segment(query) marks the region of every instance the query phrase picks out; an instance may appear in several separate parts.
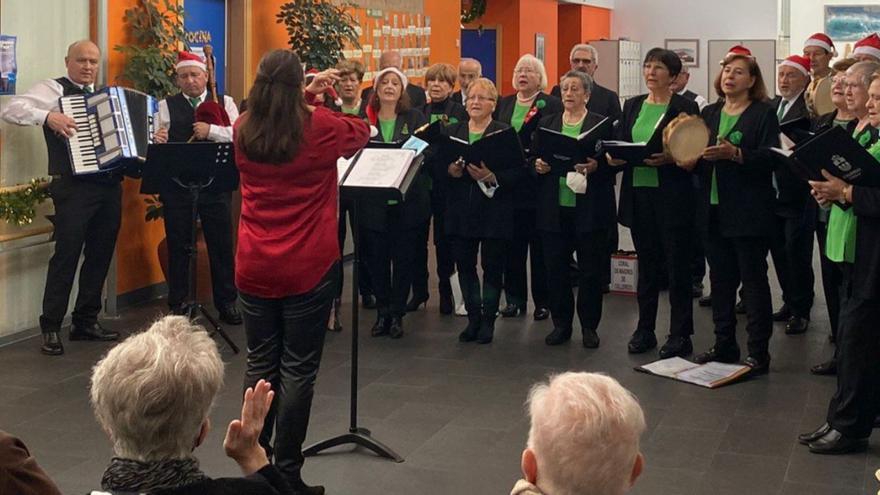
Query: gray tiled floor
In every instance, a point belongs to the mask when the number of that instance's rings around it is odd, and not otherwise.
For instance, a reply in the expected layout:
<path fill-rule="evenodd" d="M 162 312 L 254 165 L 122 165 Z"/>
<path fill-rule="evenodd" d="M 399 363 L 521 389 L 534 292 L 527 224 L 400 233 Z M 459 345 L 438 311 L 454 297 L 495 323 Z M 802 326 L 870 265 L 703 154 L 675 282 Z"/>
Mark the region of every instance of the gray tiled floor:
<path fill-rule="evenodd" d="M 329 494 L 506 494 L 518 476 L 519 457 L 528 429 L 522 405 L 530 384 L 549 373 L 567 369 L 602 371 L 614 376 L 638 396 L 646 412 L 649 426 L 642 443 L 648 466 L 633 493 L 641 495 L 710 494 L 791 495 L 876 493 L 879 487 L 872 474 L 880 465 L 880 446 L 874 440 L 868 453 L 838 457 L 813 456 L 795 441 L 796 434 L 820 424 L 835 379 L 810 376 L 807 368 L 830 354 L 825 303 L 818 297 L 810 331 L 804 336 L 786 337 L 779 326 L 772 342 L 772 373 L 760 379 L 712 391 L 632 372 L 633 366 L 655 359 L 657 354 L 631 357 L 624 347 L 637 318 L 634 298 L 608 295 L 601 329 L 602 348 L 585 351 L 577 338 L 569 345 L 551 349 L 542 344 L 550 322 L 533 322 L 530 317 L 499 321 L 495 342 L 488 346 L 460 345 L 455 338 L 465 321 L 437 313 L 435 292 L 428 307 L 405 318 L 406 336 L 401 340 L 361 338 L 360 423 L 407 459 L 402 465 L 346 448 L 308 460 L 304 471 L 308 481 L 327 485 Z M 21 436 L 65 493 L 83 493 L 96 487 L 111 450 L 88 409 L 87 391 L 90 368 L 108 346 L 100 344 L 68 343 L 64 358 L 48 358 L 38 353 L 36 339 L 0 348 L 0 427 Z M 346 312 L 346 331 L 328 336 L 308 438 L 313 442 L 347 431 L 351 336 Z M 205 470 L 212 476 L 237 475 L 235 464 L 223 456 L 221 445 L 225 425 L 238 414 L 244 357 L 224 353 L 228 363 L 226 385 L 212 416 L 215 427 L 206 445 L 196 451 Z M 162 311 L 161 301 L 127 311 L 120 320 L 107 323 L 115 328 L 135 331 Z M 699 351 L 711 343 L 710 311 L 695 307 L 696 328 L 695 346 Z M 663 336 L 668 315 L 663 298 L 657 333 Z M 373 312 L 362 311 L 361 326 L 364 336 L 372 321 Z M 230 328 L 237 343 L 243 343 L 243 328 Z"/>

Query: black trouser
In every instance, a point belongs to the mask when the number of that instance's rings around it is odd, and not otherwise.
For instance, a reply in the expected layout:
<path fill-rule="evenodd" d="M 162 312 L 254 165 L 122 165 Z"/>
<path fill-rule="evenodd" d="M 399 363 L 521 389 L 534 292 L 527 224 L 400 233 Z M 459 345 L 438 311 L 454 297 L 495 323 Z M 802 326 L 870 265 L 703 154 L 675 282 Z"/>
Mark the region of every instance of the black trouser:
<path fill-rule="evenodd" d="M 241 294 L 242 311 L 247 339 L 248 352 L 244 388 L 253 387 L 261 379 L 269 380 L 276 395 L 265 420 L 259 443 L 270 452 L 274 451 L 274 463 L 290 482 L 298 481 L 303 463 L 302 446 L 307 431 L 315 382 L 321 359 L 327 322 L 335 293 L 340 265 L 336 262 L 313 289 L 305 293 L 281 298 L 263 298 L 244 293 Z M 274 445 L 271 439 L 275 432 Z"/>
<path fill-rule="evenodd" d="M 692 260 L 693 228 L 691 224 L 672 226 L 665 226 L 655 206 L 656 202 L 651 196 L 660 192 L 652 189 L 651 191 L 639 191 L 634 194 L 634 207 L 631 234 L 638 257 L 638 272 L 637 295 L 639 310 L 638 332 L 649 332 L 654 333 L 658 308 L 660 287 L 664 273 L 668 275 L 670 311 L 670 336 L 688 336 L 693 334 L 693 307 L 691 266 Z"/>
<path fill-rule="evenodd" d="M 827 258 L 826 253 L 827 229 L 827 223 L 819 221 L 816 227 L 816 236 L 820 251 L 820 263 L 823 291 L 825 298 L 828 311 L 832 337 L 836 339 L 839 326 L 839 319 L 841 308 L 842 273 L 839 263 L 834 262 Z"/>
<path fill-rule="evenodd" d="M 783 300 L 793 315 L 809 320 L 814 297 L 814 275 L 812 265 L 813 243 L 813 236 L 815 228 L 815 210 L 811 208 L 806 208 L 801 217 L 784 217 L 776 214 L 776 227 L 771 241 L 770 250 L 783 295 Z"/>
<path fill-rule="evenodd" d="M 343 256 L 344 247 L 347 234 L 347 228 L 346 217 L 348 217 L 352 229 L 355 228 L 352 221 L 352 206 L 350 202 L 346 200 L 341 200 L 338 227 L 338 238 L 340 249 L 340 257 Z M 365 263 L 359 263 L 358 282 L 358 288 L 361 296 L 371 295 L 373 294 L 369 272 Z M 357 247 L 360 260 L 365 260 L 367 256 L 366 249 L 366 243 L 364 240 L 363 228 L 359 230 L 358 235 L 360 242 Z M 341 298 L 344 284 L 344 270 L 340 270 L 339 274 L 337 298 Z"/>
<path fill-rule="evenodd" d="M 436 271 L 440 293 L 451 295 L 451 287 L 450 278 L 455 272 L 455 262 L 452 251 L 452 242 L 449 236 L 445 235 L 445 197 L 443 202 L 438 204 L 432 203 L 433 215 L 433 242 L 435 249 L 436 265 Z"/>
<path fill-rule="evenodd" d="M 857 438 L 865 438 L 870 436 L 874 421 L 880 409 L 880 336 L 877 330 L 877 323 L 880 318 L 880 299 L 865 299 L 852 295 L 848 275 L 844 275 L 843 301 L 837 345 L 837 389 L 829 404 L 827 420 L 832 427 L 847 436 Z M 846 265 L 845 271 L 852 265 Z"/>
<path fill-rule="evenodd" d="M 602 311 L 604 276 L 608 234 L 608 230 L 601 230 L 585 233 L 577 233 L 574 208 L 560 207 L 560 232 L 541 231 L 549 287 L 549 306 L 555 328 L 571 329 L 575 310 L 575 302 L 569 276 L 569 261 L 573 252 L 577 253 L 579 271 L 578 276 L 577 312 L 582 328 L 597 329 L 601 319 Z"/>
<path fill-rule="evenodd" d="M 469 315 L 483 314 L 493 319 L 498 311 L 504 266 L 504 254 L 508 241 L 497 239 L 478 239 L 454 237 L 451 242 L 464 302 Z M 477 262 L 478 254 L 483 272 L 482 292 L 479 277 L 477 273 Z"/>
<path fill-rule="evenodd" d="M 198 212 L 208 252 L 214 305 L 219 307 L 236 301 L 237 293 L 234 281 L 234 262 L 231 215 L 230 211 L 231 193 L 203 193 L 199 195 Z M 187 253 L 191 240 L 192 218 L 192 204 L 187 192 L 175 192 L 161 195 L 164 211 L 164 217 L 169 259 L 168 294 L 168 304 L 173 307 L 185 302 L 189 292 L 189 259 Z"/>
<path fill-rule="evenodd" d="M 102 306 L 102 290 L 113 255 L 121 219 L 121 187 L 118 182 L 108 183 L 93 182 L 69 176 L 63 176 L 53 180 L 49 187 L 55 209 L 54 226 L 55 249 L 49 264 L 43 299 L 43 309 L 40 318 L 40 325 L 43 333 L 59 331 L 68 307 L 71 292 L 80 256 L 85 255 L 81 266 L 77 296 L 72 317 L 75 326 L 87 326 L 95 323 Z"/>
<path fill-rule="evenodd" d="M 416 256 L 416 246 L 422 226 L 404 228 L 397 225 L 397 215 L 389 211 L 388 218 L 388 230 L 384 232 L 364 228 L 364 236 L 368 246 L 366 260 L 367 268 L 371 275 L 372 285 L 376 300 L 379 317 L 401 317 L 405 315 L 407 298 L 411 287 Z"/>
<path fill-rule="evenodd" d="M 742 295 L 747 311 L 748 355 L 761 359 L 769 357 L 769 342 L 772 332 L 772 306 L 767 271 L 767 255 L 769 240 L 762 237 L 722 237 L 718 231 L 717 223 L 713 221 L 710 225 L 707 250 L 709 256 L 713 319 L 716 338 L 715 346 L 719 348 L 736 346 L 736 319 L 735 310 L 737 289 L 742 281 Z"/>
<path fill-rule="evenodd" d="M 693 236 L 693 254 L 691 266 L 692 278 L 692 283 L 702 283 L 706 273 L 706 253 L 703 226 L 695 221 Z M 695 174 L 692 178 L 696 190 L 699 191 L 699 177 Z"/>
<path fill-rule="evenodd" d="M 611 281 L 611 255 L 619 250 L 619 231 L 617 225 L 613 225 L 608 231 L 608 240 L 607 253 L 605 257 L 605 269 L 603 272 L 603 285 L 609 285 Z"/>
<path fill-rule="evenodd" d="M 415 249 L 414 256 L 412 284 L 412 293 L 414 298 L 419 299 L 423 299 L 428 297 L 428 281 L 429 277 L 428 270 L 428 241 L 430 229 L 430 221 L 419 227 L 414 248 Z"/>
<path fill-rule="evenodd" d="M 536 209 L 516 210 L 515 215 L 516 219 L 514 237 L 509 243 L 503 274 L 504 289 L 507 303 L 526 308 L 528 300 L 529 277 L 527 273 L 526 260 L 529 259 L 529 268 L 531 292 L 532 298 L 536 308 L 547 307 L 548 303 L 548 293 L 544 257 L 540 235 L 536 228 L 537 216 Z"/>

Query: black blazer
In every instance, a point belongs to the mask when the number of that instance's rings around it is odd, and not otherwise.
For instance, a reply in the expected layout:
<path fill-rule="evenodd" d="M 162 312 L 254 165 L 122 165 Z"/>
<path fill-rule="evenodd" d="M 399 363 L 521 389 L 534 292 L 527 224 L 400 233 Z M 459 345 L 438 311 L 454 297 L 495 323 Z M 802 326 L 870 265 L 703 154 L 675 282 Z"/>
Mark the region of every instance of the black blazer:
<path fill-rule="evenodd" d="M 615 170 L 609 166 L 603 156 L 598 159 L 598 167 L 596 171 L 588 175 L 588 186 L 585 194 L 576 194 L 575 212 L 577 233 L 585 233 L 612 228 L 615 224 L 615 203 L 614 184 Z M 560 232 L 559 212 L 563 207 L 559 205 L 559 175 L 552 172 L 541 175 L 536 173 L 538 188 L 537 217 L 538 229 L 550 232 Z M 538 126 L 562 132 L 562 112 L 542 118 Z M 589 111 L 583 123 L 583 129 L 588 129 L 597 124 L 606 117 Z M 611 130 L 608 135 L 598 137 L 602 139 L 611 139 Z M 539 138 L 537 133 L 534 141 L 537 145 Z M 533 165 L 529 170 L 534 171 Z"/>
<path fill-rule="evenodd" d="M 421 109 L 426 103 L 426 97 L 425 90 L 422 88 L 413 84 L 407 84 L 406 88 L 407 95 L 409 96 L 411 109 Z M 363 89 L 361 93 L 362 101 L 369 102 L 372 90 L 372 86 Z"/>
<path fill-rule="evenodd" d="M 445 204 L 445 191 L 448 163 L 443 163 L 433 146 L 426 151 L 426 159 L 425 164 L 432 180 L 431 189 L 431 197 L 434 205 L 438 208 L 443 208 Z M 450 120 L 450 125 L 468 121 L 468 116 L 464 108 L 460 103 L 456 103 L 452 98 L 447 98 L 444 102 L 427 104 L 421 108 L 423 115 L 430 121 L 432 114 L 439 114 L 446 115 Z"/>
<path fill-rule="evenodd" d="M 856 230 L 856 252 L 855 265 L 852 271 L 852 287 L 854 294 L 858 297 L 866 299 L 875 299 L 880 298 L 880 249 L 876 249 L 880 242 L 880 188 L 873 188 L 857 186 L 853 188 L 852 195 L 854 212 L 857 218 L 858 226 Z"/>
<path fill-rule="evenodd" d="M 660 201 L 657 206 L 663 210 L 658 213 L 665 226 L 678 226 L 692 224 L 694 217 L 694 185 L 691 173 L 673 163 L 658 167 Z M 620 189 L 618 219 L 621 224 L 628 227 L 633 226 L 634 204 L 634 197 L 639 188 L 633 188 L 633 166 L 643 166 L 644 164 L 628 164 L 623 169 L 623 178 Z M 615 139 L 632 142 L 632 131 L 642 106 L 648 95 L 646 94 L 627 99 L 615 133 Z M 666 125 L 681 113 L 699 115 L 699 108 L 695 102 L 677 94 L 672 94 L 667 111 L 651 138 L 652 142 L 662 143 L 661 137 Z M 651 151 L 657 153 L 662 152 L 662 147 L 658 144 L 657 148 Z"/>
<path fill-rule="evenodd" d="M 814 118 L 812 124 L 812 131 L 817 133 L 828 129 L 834 125 L 834 122 L 838 114 L 838 110 L 836 109 L 833 111 L 828 113 Z M 845 129 L 851 134 L 853 133 L 858 122 L 858 119 L 852 119 L 846 123 Z"/>
<path fill-rule="evenodd" d="M 587 108 L 589 112 L 611 117 L 612 121 L 617 121 L 620 117 L 622 112 L 621 110 L 620 99 L 617 93 L 594 82 L 589 101 L 587 103 Z M 551 95 L 561 99 L 561 90 L 558 84 L 551 91 Z"/>
<path fill-rule="evenodd" d="M 774 107 L 768 102 L 756 102 L 751 103 L 741 115 L 731 132 L 739 131 L 743 135 L 739 146 L 742 151 L 744 164 L 726 160 L 714 161 L 700 160 L 697 170 L 700 175 L 700 195 L 698 212 L 701 226 L 708 228 L 710 218 L 716 223 L 721 235 L 725 237 L 740 237 L 771 236 L 776 224 L 774 217 L 775 193 L 772 183 L 773 157 L 769 148 L 779 146 L 779 126 Z M 701 114 L 710 130 L 710 143 L 716 142 L 724 102 L 720 101 L 707 106 Z M 717 214 L 710 217 L 710 195 L 713 169 L 716 173 L 719 199 Z"/>
<path fill-rule="evenodd" d="M 778 190 L 775 213 L 780 216 L 790 218 L 798 218 L 802 216 L 804 209 L 812 207 L 815 203 L 810 194 L 810 189 L 808 184 L 796 176 L 786 164 L 780 160 L 775 160 L 775 174 Z M 804 98 L 804 92 L 794 100 L 782 119 L 782 123 L 792 121 L 804 117 L 810 117 Z M 777 96 L 772 101 L 773 108 L 777 113 L 783 97 Z"/>
<path fill-rule="evenodd" d="M 523 148 L 527 157 L 530 153 L 531 140 L 540 120 L 545 116 L 555 114 L 563 111 L 561 101 L 556 97 L 540 92 L 533 102 L 531 108 L 537 108 L 536 112 L 521 128 L 518 134 Z M 530 175 L 524 166 L 517 183 L 515 209 L 534 209 L 536 205 L 537 185 L 534 177 Z M 516 94 L 501 98 L 496 108 L 493 118 L 510 126 L 515 106 L 517 101 Z"/>
<path fill-rule="evenodd" d="M 452 236 L 475 239 L 513 239 L 515 213 L 513 204 L 516 199 L 515 185 L 522 177 L 520 170 L 525 170 L 525 163 L 519 166 L 495 173 L 499 187 L 492 198 L 488 198 L 466 171 L 460 179 L 446 175 L 446 191 L 445 234 Z M 469 136 L 469 127 L 467 121 L 449 126 L 445 129 L 448 135 L 467 140 Z M 486 134 L 509 128 L 507 124 L 493 120 L 485 130 Z"/>
<path fill-rule="evenodd" d="M 360 203 L 360 225 L 371 230 L 382 232 L 417 227 L 430 219 L 429 172 L 424 165 L 410 188 L 405 201 L 395 205 L 388 205 L 386 201 L 369 199 Z M 426 123 L 426 119 L 419 110 L 412 109 L 398 115 L 392 141 L 406 140 L 417 129 Z M 388 212 L 393 209 L 399 211 L 400 215 L 397 222 L 392 225 L 388 220 Z M 377 136 L 371 140 L 381 141 L 381 136 Z"/>

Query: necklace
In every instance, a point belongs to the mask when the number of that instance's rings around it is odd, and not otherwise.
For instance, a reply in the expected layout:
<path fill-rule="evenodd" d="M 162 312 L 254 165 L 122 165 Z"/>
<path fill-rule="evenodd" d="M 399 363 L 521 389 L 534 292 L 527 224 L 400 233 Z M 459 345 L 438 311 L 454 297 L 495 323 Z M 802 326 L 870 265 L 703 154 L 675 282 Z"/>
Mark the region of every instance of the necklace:
<path fill-rule="evenodd" d="M 584 120 L 587 114 L 586 111 L 579 119 L 573 122 L 569 121 L 566 121 L 565 116 L 565 112 L 563 115 L 563 123 L 564 125 L 573 126 L 579 124 L 581 124 Z"/>
<path fill-rule="evenodd" d="M 537 91 L 532 95 L 526 98 L 521 97 L 518 92 L 517 95 L 517 101 L 521 103 L 528 103 L 535 99 L 539 93 L 541 91 Z"/>

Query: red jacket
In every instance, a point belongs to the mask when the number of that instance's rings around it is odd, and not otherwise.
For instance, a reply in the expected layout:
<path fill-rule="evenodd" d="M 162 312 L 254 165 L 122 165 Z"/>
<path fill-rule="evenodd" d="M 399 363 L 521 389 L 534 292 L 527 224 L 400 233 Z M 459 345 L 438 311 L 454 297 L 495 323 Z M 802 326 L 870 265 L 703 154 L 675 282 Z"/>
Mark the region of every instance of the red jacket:
<path fill-rule="evenodd" d="M 278 165 L 250 161 L 236 145 L 235 156 L 240 173 L 242 202 L 236 261 L 236 285 L 241 292 L 262 298 L 278 298 L 305 293 L 313 289 L 339 257 L 340 250 L 337 237 L 338 209 L 337 159 L 342 156 L 349 157 L 367 144 L 370 132 L 367 123 L 356 117 L 335 113 L 323 107 L 316 107 L 307 126 L 299 151 L 291 162 Z M 235 124 L 236 131 L 248 116 L 247 111 Z"/>

